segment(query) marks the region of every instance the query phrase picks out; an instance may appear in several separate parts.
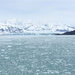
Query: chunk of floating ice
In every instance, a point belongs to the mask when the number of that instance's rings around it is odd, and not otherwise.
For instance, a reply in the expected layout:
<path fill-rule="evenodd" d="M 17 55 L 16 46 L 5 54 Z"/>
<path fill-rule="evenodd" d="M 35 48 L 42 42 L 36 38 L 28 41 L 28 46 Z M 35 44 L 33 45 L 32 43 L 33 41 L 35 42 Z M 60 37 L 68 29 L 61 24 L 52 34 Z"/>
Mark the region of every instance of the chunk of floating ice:
<path fill-rule="evenodd" d="M 5 57 L 5 59 L 9 59 L 9 57 Z"/>
<path fill-rule="evenodd" d="M 1 51 L 5 51 L 3 48 Z"/>
<path fill-rule="evenodd" d="M 13 47 L 10 45 L 6 46 L 9 47 Z"/>
<path fill-rule="evenodd" d="M 59 71 L 55 70 L 47 70 L 47 72 L 52 74 L 59 73 Z"/>
<path fill-rule="evenodd" d="M 0 55 L 2 57 L 5 55 Z"/>

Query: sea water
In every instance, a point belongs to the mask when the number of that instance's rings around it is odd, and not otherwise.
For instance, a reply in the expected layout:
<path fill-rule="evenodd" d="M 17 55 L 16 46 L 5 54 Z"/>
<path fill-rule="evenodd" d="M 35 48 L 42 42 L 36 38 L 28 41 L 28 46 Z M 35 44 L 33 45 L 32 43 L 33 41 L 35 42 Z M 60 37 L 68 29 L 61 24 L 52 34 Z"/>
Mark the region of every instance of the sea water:
<path fill-rule="evenodd" d="M 19 36 L 13 35 L 15 36 L 0 36 L 0 75 L 75 75 L 75 36 L 71 36 L 67 35 L 68 36 L 64 35 L 66 36 L 63 35 L 59 36 L 60 35 L 56 36 L 57 35 L 53 36 Z"/>

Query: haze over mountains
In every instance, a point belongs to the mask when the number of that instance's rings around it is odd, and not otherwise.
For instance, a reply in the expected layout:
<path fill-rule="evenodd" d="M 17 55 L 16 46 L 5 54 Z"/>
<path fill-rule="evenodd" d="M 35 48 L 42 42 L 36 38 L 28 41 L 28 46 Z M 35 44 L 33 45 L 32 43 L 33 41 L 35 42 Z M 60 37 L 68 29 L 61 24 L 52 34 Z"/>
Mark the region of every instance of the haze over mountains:
<path fill-rule="evenodd" d="M 36 22 L 30 21 L 21 20 L 17 19 L 12 19 L 14 20 L 9 20 L 4 23 L 0 23 L 0 34 L 51 34 L 58 33 L 62 33 L 75 30 L 75 27 L 73 26 L 68 25 L 66 24 L 62 24 L 58 23 L 58 24 L 51 23 L 47 23 L 43 21 Z"/>

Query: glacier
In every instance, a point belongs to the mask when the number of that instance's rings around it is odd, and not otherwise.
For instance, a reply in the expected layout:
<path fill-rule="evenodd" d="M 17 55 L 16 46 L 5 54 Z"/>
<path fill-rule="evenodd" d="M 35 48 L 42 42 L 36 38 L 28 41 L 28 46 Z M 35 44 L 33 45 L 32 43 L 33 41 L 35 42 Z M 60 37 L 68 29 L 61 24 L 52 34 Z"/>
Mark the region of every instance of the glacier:
<path fill-rule="evenodd" d="M 0 23 L 0 34 L 19 34 L 30 35 L 34 35 L 38 34 L 42 35 L 47 34 L 47 35 L 57 33 L 62 33 L 75 30 L 75 27 L 67 24 L 63 24 L 59 23 L 58 24 L 54 23 L 47 23 L 43 21 L 35 22 L 31 21 L 27 21 L 18 19 L 14 19 L 12 20 L 8 20 L 3 23 Z"/>

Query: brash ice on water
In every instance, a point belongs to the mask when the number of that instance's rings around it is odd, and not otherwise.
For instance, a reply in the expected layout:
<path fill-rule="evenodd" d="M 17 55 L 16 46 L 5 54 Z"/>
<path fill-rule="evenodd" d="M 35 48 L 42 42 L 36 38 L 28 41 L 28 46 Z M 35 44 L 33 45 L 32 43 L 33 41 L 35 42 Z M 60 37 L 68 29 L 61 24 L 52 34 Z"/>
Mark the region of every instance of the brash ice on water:
<path fill-rule="evenodd" d="M 75 36 L 68 36 L 64 35 L 60 36 L 60 35 L 58 36 L 0 36 L 0 75 L 74 75 L 75 73 Z"/>

